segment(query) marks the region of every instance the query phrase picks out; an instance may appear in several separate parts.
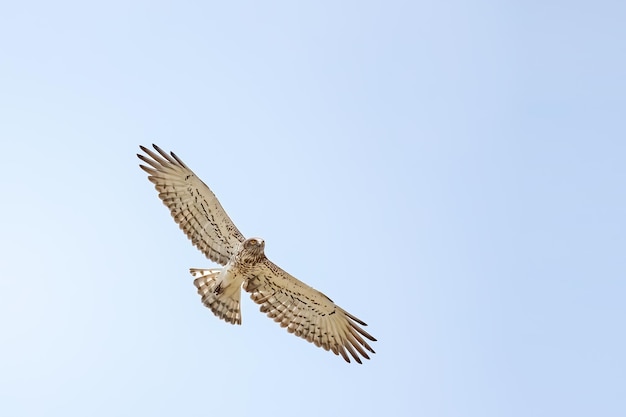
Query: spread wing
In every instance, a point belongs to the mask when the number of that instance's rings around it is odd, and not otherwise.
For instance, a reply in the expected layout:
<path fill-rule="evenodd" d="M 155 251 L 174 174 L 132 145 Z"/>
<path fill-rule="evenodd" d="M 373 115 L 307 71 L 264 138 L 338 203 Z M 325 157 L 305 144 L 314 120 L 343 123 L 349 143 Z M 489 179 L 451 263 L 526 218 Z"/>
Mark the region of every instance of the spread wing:
<path fill-rule="evenodd" d="M 137 154 L 138 158 L 150 166 L 139 165 L 143 170 L 149 174 L 148 178 L 155 186 L 160 198 L 169 209 L 175 221 L 196 247 L 210 259 L 220 264 L 225 265 L 233 254 L 239 243 L 246 240 L 228 216 L 212 191 L 173 153 L 168 154 L 157 146 L 153 145 L 158 154 L 143 146 L 139 148 L 148 155 Z"/>
<path fill-rule="evenodd" d="M 375 341 L 377 340 L 359 326 L 367 325 L 338 306 L 327 296 L 293 277 L 270 261 L 266 259 L 254 269 L 254 274 L 244 281 L 244 289 L 251 294 L 252 300 L 261 306 L 261 310 L 290 332 L 316 345 L 343 357 L 346 361 L 351 362 L 347 352 L 360 364 L 361 358 L 369 359 L 367 352 L 375 353 L 365 339 Z"/>

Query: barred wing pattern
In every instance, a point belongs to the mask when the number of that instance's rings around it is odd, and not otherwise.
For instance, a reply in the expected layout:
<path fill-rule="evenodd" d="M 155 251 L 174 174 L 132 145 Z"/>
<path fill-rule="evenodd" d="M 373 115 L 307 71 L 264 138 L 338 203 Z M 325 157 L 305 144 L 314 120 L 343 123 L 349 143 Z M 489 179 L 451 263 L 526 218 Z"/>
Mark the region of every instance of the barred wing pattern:
<path fill-rule="evenodd" d="M 369 359 L 367 352 L 375 353 L 365 339 L 376 341 L 369 333 L 362 329 L 359 325 L 366 326 L 364 322 L 337 306 L 332 300 L 322 293 L 293 277 L 270 261 L 266 259 L 254 269 L 254 275 L 244 282 L 243 289 L 250 293 L 253 301 L 261 305 L 261 311 L 292 333 L 326 350 L 342 356 L 346 361 L 351 362 L 346 350 L 358 363 L 362 363 L 359 356 Z"/>
<path fill-rule="evenodd" d="M 148 178 L 155 186 L 160 198 L 170 211 L 173 218 L 192 243 L 211 260 L 224 266 L 233 255 L 239 243 L 245 240 L 243 236 L 230 219 L 214 194 L 173 152 L 169 155 L 157 146 L 152 145 L 159 155 L 143 146 L 139 146 L 150 158 L 140 154 L 136 155 L 149 166 L 139 165 L 143 170 L 149 174 Z"/>
<path fill-rule="evenodd" d="M 368 352 L 375 353 L 366 340 L 377 341 L 361 327 L 367 325 L 338 306 L 327 296 L 293 277 L 266 258 L 264 252 L 264 240 L 257 238 L 245 239 L 230 219 L 213 193 L 174 153 L 168 154 L 153 144 L 155 152 L 143 146 L 139 146 L 146 155 L 136 155 L 148 165 L 140 165 L 159 193 L 159 197 L 168 208 L 175 221 L 195 246 L 213 261 L 226 266 L 222 269 L 191 269 L 195 284 L 204 304 L 218 317 L 232 324 L 241 324 L 240 301 L 242 282 L 244 290 L 250 293 L 253 301 L 261 305 L 261 310 L 290 332 L 326 350 L 342 356 L 349 363 L 351 356 L 357 363 L 362 363 L 361 358 L 369 359 Z M 254 252 L 247 247 L 250 242 L 256 244 Z"/>

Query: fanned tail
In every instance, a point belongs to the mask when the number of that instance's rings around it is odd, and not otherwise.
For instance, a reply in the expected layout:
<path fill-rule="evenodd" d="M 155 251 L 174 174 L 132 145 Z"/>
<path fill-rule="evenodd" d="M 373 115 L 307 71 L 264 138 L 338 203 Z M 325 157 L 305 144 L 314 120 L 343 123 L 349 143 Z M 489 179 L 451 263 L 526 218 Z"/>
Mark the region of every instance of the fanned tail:
<path fill-rule="evenodd" d="M 197 287 L 198 293 L 202 298 L 203 304 L 207 307 L 219 318 L 233 324 L 241 324 L 240 300 L 241 288 L 237 285 L 229 285 L 224 283 L 220 276 L 222 269 L 210 269 L 190 268 L 190 272 L 194 277 L 194 285 Z"/>

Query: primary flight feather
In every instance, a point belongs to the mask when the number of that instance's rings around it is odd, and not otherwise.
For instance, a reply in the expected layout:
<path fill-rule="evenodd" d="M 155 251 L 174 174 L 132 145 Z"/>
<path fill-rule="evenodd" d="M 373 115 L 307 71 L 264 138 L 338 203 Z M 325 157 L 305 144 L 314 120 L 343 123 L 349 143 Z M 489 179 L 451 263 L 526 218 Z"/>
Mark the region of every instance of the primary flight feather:
<path fill-rule="evenodd" d="M 259 238 L 246 239 L 230 219 L 213 193 L 174 153 L 168 154 L 154 144 L 155 152 L 145 147 L 139 146 L 146 155 L 136 154 L 146 165 L 139 165 L 148 174 L 148 178 L 155 186 L 160 198 L 170 211 L 173 218 L 192 243 L 208 258 L 225 267 L 208 269 L 191 268 L 190 272 L 195 278 L 194 283 L 203 302 L 217 317 L 233 324 L 241 324 L 240 302 L 241 288 L 250 293 L 253 301 L 261 305 L 260 309 L 290 332 L 326 350 L 342 356 L 349 363 L 351 357 L 360 364 L 362 358 L 369 359 L 368 352 L 375 353 L 366 340 L 377 341 L 362 328 L 365 323 L 336 305 L 330 298 L 292 276 L 267 259 L 264 253 L 265 242 Z"/>

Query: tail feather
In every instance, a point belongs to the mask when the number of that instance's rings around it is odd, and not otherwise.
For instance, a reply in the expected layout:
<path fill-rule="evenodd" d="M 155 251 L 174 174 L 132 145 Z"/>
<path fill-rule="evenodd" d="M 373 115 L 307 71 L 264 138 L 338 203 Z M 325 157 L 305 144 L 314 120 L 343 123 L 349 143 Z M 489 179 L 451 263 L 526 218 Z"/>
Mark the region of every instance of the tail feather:
<path fill-rule="evenodd" d="M 240 299 L 241 290 L 240 286 L 224 283 L 220 276 L 222 269 L 209 269 L 191 268 L 190 271 L 194 278 L 194 285 L 197 287 L 198 293 L 202 298 L 203 304 L 207 307 L 219 318 L 233 324 L 241 324 Z"/>

